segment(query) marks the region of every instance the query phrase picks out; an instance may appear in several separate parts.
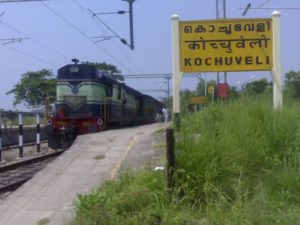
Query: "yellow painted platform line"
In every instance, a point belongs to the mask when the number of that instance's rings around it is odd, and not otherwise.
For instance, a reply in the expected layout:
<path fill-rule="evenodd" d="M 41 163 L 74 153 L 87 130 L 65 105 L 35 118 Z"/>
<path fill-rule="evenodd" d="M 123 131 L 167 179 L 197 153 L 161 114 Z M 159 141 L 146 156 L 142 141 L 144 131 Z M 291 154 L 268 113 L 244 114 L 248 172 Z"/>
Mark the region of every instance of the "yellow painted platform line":
<path fill-rule="evenodd" d="M 114 179 L 117 174 L 117 173 L 121 166 L 123 161 L 125 160 L 133 146 L 137 141 L 137 136 L 133 136 L 131 140 L 123 155 L 119 160 L 116 165 L 112 170 L 110 174 L 109 179 Z"/>

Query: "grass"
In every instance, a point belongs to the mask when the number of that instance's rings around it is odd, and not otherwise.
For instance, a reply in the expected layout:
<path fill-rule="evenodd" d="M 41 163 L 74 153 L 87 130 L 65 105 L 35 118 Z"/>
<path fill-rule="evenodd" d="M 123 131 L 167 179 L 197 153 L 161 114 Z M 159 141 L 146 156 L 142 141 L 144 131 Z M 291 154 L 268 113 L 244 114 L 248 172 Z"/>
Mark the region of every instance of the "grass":
<path fill-rule="evenodd" d="M 50 223 L 50 219 L 49 218 L 45 218 L 40 220 L 37 222 L 37 225 L 45 225 Z"/>
<path fill-rule="evenodd" d="M 96 156 L 95 155 L 94 159 L 99 160 L 106 158 L 104 157 L 106 156 L 101 154 Z"/>
<path fill-rule="evenodd" d="M 274 112 L 271 105 L 263 99 L 253 99 L 234 103 L 227 105 L 220 104 L 211 107 L 204 111 L 182 119 L 181 133 L 176 134 L 176 154 L 175 189 L 172 194 L 166 188 L 166 181 L 165 172 L 156 171 L 146 168 L 137 175 L 126 170 L 118 180 L 108 182 L 100 188 L 88 195 L 80 196 L 76 204 L 76 210 L 77 216 L 71 225 L 84 224 L 118 224 L 181 225 L 185 224 L 192 225 L 212 224 L 216 225 L 263 224 L 300 224 L 300 130 L 299 103 L 291 102 L 280 111 Z"/>
<path fill-rule="evenodd" d="M 231 105 L 219 105 L 201 113 L 197 116 L 186 118 L 185 124 L 177 148 L 177 172 L 177 185 L 180 192 L 184 194 L 186 203 L 209 211 L 209 219 L 215 224 L 300 224 L 300 218 L 299 202 L 300 196 L 299 170 L 300 156 L 300 130 L 299 105 L 285 107 L 282 111 L 274 112 L 272 106 L 268 105 L 262 100 L 254 100 L 250 103 L 239 102 Z M 192 133 L 201 133 L 201 139 L 192 141 L 188 136 Z M 194 122 L 197 117 L 197 123 Z"/>

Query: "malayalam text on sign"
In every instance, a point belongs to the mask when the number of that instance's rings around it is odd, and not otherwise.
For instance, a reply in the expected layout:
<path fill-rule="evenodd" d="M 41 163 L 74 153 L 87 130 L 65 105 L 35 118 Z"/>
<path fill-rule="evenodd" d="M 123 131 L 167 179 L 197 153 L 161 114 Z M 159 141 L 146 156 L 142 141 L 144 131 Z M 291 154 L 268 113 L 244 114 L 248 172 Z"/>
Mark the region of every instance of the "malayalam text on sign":
<path fill-rule="evenodd" d="M 237 19 L 233 20 L 215 20 L 193 21 L 182 21 L 179 23 L 180 35 L 180 67 L 182 72 L 193 72 L 236 71 L 271 70 L 273 65 L 272 38 L 272 19 Z"/>

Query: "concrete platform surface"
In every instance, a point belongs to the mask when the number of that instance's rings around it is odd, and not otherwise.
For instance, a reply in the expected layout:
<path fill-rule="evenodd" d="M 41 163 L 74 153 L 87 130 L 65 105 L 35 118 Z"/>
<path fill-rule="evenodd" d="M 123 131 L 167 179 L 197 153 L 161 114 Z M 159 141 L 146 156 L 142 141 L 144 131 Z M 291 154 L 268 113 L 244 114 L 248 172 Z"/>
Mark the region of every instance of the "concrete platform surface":
<path fill-rule="evenodd" d="M 0 225 L 65 225 L 71 220 L 74 215 L 74 200 L 76 200 L 78 194 L 85 194 L 98 187 L 106 180 L 114 178 L 117 174 L 123 162 L 129 156 L 134 157 L 135 166 L 144 163 L 146 159 L 155 154 L 153 150 L 154 144 L 151 140 L 151 135 L 158 129 L 164 128 L 163 124 L 157 123 L 155 124 L 117 130 L 111 130 L 103 132 L 79 136 L 76 140 L 71 148 L 51 163 L 25 184 L 6 198 L 0 202 Z M 129 153 L 131 152 L 146 152 L 139 158 Z M 128 165 L 133 164 L 129 162 Z"/>

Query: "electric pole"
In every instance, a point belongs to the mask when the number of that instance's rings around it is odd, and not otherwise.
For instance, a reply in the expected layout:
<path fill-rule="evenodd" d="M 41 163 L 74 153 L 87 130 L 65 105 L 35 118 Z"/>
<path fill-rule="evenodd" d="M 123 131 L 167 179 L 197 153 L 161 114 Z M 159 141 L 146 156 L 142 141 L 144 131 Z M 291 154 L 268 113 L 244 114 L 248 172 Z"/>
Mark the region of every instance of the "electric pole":
<path fill-rule="evenodd" d="M 226 19 L 226 0 L 221 0 L 221 4 L 220 5 L 220 0 L 216 0 L 216 18 L 218 19 L 222 18 L 220 19 Z M 224 83 L 227 83 L 227 72 L 224 72 Z M 219 72 L 217 72 L 217 81 L 218 85 L 220 81 L 219 75 Z M 224 13 L 223 14 L 221 17 L 220 15 L 220 11 Z"/>
<path fill-rule="evenodd" d="M 124 0 L 122 1 L 127 1 L 129 4 L 129 18 L 130 34 L 130 47 L 132 51 L 134 48 L 134 39 L 133 24 L 133 3 L 136 1 L 134 0 Z"/>

